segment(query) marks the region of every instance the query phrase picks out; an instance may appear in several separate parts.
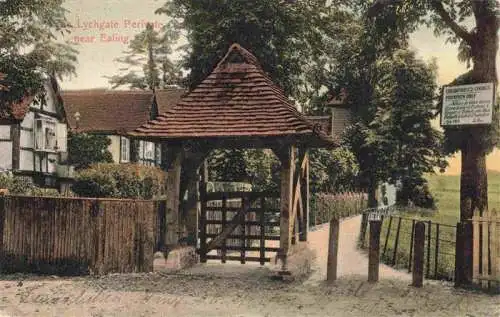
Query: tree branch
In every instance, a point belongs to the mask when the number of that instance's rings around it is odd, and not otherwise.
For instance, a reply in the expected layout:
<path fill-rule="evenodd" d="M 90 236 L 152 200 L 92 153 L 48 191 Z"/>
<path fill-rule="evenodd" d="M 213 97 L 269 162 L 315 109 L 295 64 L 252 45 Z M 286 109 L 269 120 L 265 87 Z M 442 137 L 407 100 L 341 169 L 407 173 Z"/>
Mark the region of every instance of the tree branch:
<path fill-rule="evenodd" d="M 442 1 L 438 0 L 431 0 L 431 5 L 434 10 L 442 19 L 449 28 L 459 37 L 470 45 L 472 45 L 473 39 L 473 35 L 467 31 L 464 27 L 460 26 L 457 22 L 452 19 L 448 12 L 443 7 Z"/>

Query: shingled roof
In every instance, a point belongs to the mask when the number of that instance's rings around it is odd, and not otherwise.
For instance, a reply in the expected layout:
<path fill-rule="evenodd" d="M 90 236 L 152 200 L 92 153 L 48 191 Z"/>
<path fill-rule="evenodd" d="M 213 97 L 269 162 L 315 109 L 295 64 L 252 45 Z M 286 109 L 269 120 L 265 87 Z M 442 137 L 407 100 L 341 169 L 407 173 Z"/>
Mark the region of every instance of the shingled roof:
<path fill-rule="evenodd" d="M 78 131 L 85 132 L 118 134 L 132 131 L 151 119 L 151 113 L 153 105 L 153 93 L 149 91 L 119 91 L 95 89 L 93 90 L 85 90 L 63 91 L 62 96 L 69 126 L 72 129 L 76 129 L 77 125 L 75 113 L 80 113 L 80 119 L 78 123 Z"/>
<path fill-rule="evenodd" d="M 157 89 L 155 92 L 156 100 L 159 114 L 164 113 L 174 106 L 180 101 L 182 96 L 186 94 L 186 90 L 179 88 L 170 88 L 166 89 Z"/>
<path fill-rule="evenodd" d="M 149 122 L 130 134 L 134 136 L 167 140 L 236 137 L 240 139 L 247 137 L 294 137 L 298 139 L 308 139 L 309 144 L 332 146 L 336 143 L 326 135 L 317 127 L 306 119 L 286 97 L 281 89 L 272 82 L 262 69 L 255 56 L 237 44 L 233 44 L 225 56 L 218 64 L 211 74 L 195 88 L 184 96 L 181 101 L 169 109 L 155 120 Z"/>

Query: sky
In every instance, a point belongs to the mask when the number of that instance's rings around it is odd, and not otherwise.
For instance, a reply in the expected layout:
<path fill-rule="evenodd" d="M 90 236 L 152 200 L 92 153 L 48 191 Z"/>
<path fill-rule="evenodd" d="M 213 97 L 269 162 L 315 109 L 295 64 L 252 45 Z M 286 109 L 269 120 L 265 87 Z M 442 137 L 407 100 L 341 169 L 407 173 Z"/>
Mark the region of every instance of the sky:
<path fill-rule="evenodd" d="M 77 76 L 66 80 L 61 83 L 62 89 L 77 89 L 110 88 L 107 77 L 116 74 L 122 65 L 115 61 L 127 48 L 128 41 L 145 27 L 145 22 L 151 22 L 158 28 L 166 20 L 166 16 L 153 14 L 155 10 L 163 4 L 163 0 L 143 0 L 139 2 L 135 0 L 67 0 L 63 6 L 69 10 L 68 18 L 73 27 L 71 35 L 64 38 L 73 42 L 78 42 L 77 48 L 80 52 L 78 57 Z M 467 71 L 465 64 L 460 63 L 457 58 L 457 45 L 446 44 L 444 38 L 435 37 L 430 29 L 422 28 L 412 35 L 410 44 L 425 61 L 436 57 L 438 68 L 438 81 L 440 85 L 448 83 L 461 74 Z M 486 168 L 500 171 L 500 151 L 496 150 L 488 157 Z M 447 174 L 460 174 L 460 162 L 459 157 L 450 158 L 450 166 L 447 170 Z M 497 59 L 497 69 L 500 69 L 500 55 Z M 436 122 L 436 128 L 440 125 Z"/>

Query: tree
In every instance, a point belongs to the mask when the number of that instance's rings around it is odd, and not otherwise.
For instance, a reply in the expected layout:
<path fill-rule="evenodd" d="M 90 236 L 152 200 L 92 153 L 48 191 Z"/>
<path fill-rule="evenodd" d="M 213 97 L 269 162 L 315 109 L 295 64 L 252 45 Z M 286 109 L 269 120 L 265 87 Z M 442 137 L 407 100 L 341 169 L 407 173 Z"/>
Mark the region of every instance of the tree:
<path fill-rule="evenodd" d="M 354 154 L 345 145 L 334 150 L 316 149 L 310 151 L 310 182 L 311 192 L 316 193 L 334 193 L 351 191 L 355 191 L 357 186 L 356 181 L 358 179 L 359 165 Z"/>
<path fill-rule="evenodd" d="M 377 71 L 380 75 L 374 90 L 374 99 L 377 106 L 376 114 L 370 126 L 376 133 L 374 138 L 368 141 L 377 143 L 385 154 L 382 158 L 390 180 L 395 181 L 400 180 L 403 186 L 399 203 L 406 203 L 409 199 L 414 201 L 415 205 L 422 207 L 432 207 L 432 199 L 429 193 L 423 193 L 430 201 L 412 199 L 411 194 L 419 193 L 417 189 L 426 190 L 424 173 L 433 173 L 436 167 L 443 169 L 446 165 L 442 143 L 442 134 L 431 126 L 431 121 L 436 115 L 434 103 L 437 91 L 436 74 L 437 66 L 433 63 L 428 65 L 415 57 L 415 52 L 408 50 L 398 50 L 390 57 L 381 58 L 377 63 Z"/>
<path fill-rule="evenodd" d="M 43 86 L 46 74 L 56 76 L 60 79 L 67 75 L 74 75 L 77 52 L 70 44 L 56 42 L 58 32 L 64 35 L 69 32 L 69 24 L 65 16 L 66 11 L 62 6 L 63 0 L 40 1 L 34 0 L 20 0 L 18 1 L 3 1 L 0 5 L 0 68 L 5 75 L 2 84 L 8 88 L 8 92 L 4 90 L 0 91 L 0 99 L 5 102 L 21 99 L 23 96 L 37 93 Z"/>
<path fill-rule="evenodd" d="M 338 10 L 334 3 L 328 4 L 323 0 L 301 1 L 290 4 L 280 0 L 263 0 L 249 1 L 243 0 L 197 1 L 168 0 L 156 13 L 169 15 L 171 27 L 183 29 L 186 33 L 188 44 L 185 48 L 183 66 L 190 71 L 187 80 L 187 85 L 192 88 L 198 84 L 209 74 L 224 55 L 231 44 L 238 43 L 252 52 L 257 58 L 273 81 L 283 88 L 286 95 L 297 98 L 301 96 L 301 91 L 310 81 L 304 71 L 312 68 L 323 71 L 326 63 L 325 59 L 331 43 L 340 38 L 335 32 L 343 28 L 343 23 L 348 14 Z"/>
<path fill-rule="evenodd" d="M 178 65 L 172 62 L 169 56 L 172 52 L 171 44 L 178 39 L 178 33 L 164 28 L 160 31 L 156 31 L 152 24 L 148 23 L 145 30 L 135 36 L 131 41 L 124 57 L 115 60 L 127 66 L 119 70 L 126 74 L 107 77 L 114 88 L 127 85 L 131 88 L 148 89 L 164 88 L 178 84 L 182 74 Z"/>
<path fill-rule="evenodd" d="M 498 83 L 496 64 L 497 53 L 499 44 L 498 33 L 500 22 L 498 1 L 492 0 L 461 1 L 427 0 L 411 1 L 407 0 L 378 0 L 368 9 L 368 14 L 380 28 L 381 32 L 387 31 L 405 33 L 411 32 L 423 23 L 434 26 L 435 34 L 445 36 L 449 42 L 460 43 L 459 50 L 459 61 L 472 61 L 472 69 L 455 80 L 450 85 L 481 83 L 488 82 Z M 450 128 L 445 129 L 445 145 L 448 153 L 461 152 L 462 160 L 460 190 L 460 219 L 464 222 L 472 218 L 473 211 L 478 209 L 482 214 L 488 207 L 486 156 L 493 148 L 499 144 L 498 105 L 494 110 L 494 120 L 490 126 Z M 470 283 L 472 278 L 471 264 L 472 254 L 472 239 L 468 238 L 464 245 L 464 252 L 467 270 L 463 276 L 459 277 L 458 283 Z M 474 26 L 469 29 L 463 25 L 466 20 L 471 20 Z M 393 22 L 387 24 L 388 19 Z"/>
<path fill-rule="evenodd" d="M 448 42 L 460 43 L 459 57 L 461 61 L 472 60 L 472 69 L 450 84 L 460 84 L 490 82 L 497 83 L 496 57 L 499 43 L 498 34 L 500 22 L 498 14 L 499 6 L 498 2 L 494 0 L 464 1 L 447 1 L 429 0 L 411 1 L 383 1 L 377 0 L 367 13 L 381 24 L 385 21 L 377 16 L 381 12 L 396 12 L 404 7 L 404 15 L 389 14 L 397 23 L 386 26 L 392 30 L 413 30 L 423 23 L 434 26 L 435 34 L 446 36 Z M 460 213 L 461 220 L 471 219 L 473 210 L 477 208 L 482 212 L 488 207 L 487 185 L 486 156 L 498 143 L 498 120 L 494 120 L 493 125 L 486 127 L 475 127 L 452 129 L 445 129 L 445 139 L 448 153 L 452 153 L 460 150 L 462 155 L 462 162 L 460 200 L 461 204 Z M 467 20 L 472 20 L 476 24 L 469 30 L 462 24 Z"/>
<path fill-rule="evenodd" d="M 68 137 L 68 163 L 74 166 L 76 170 L 89 168 L 92 165 L 98 163 L 112 163 L 113 161 L 112 155 L 108 149 L 108 148 L 111 143 L 110 139 L 104 135 L 97 135 L 82 133 L 69 132 Z"/>
<path fill-rule="evenodd" d="M 244 150 L 235 149 L 227 150 L 219 150 L 213 151 L 208 159 L 210 170 L 210 179 L 217 181 L 224 181 L 247 182 L 252 184 L 253 190 L 261 191 L 266 190 L 278 190 L 279 170 L 280 164 L 272 151 L 258 149 Z"/>

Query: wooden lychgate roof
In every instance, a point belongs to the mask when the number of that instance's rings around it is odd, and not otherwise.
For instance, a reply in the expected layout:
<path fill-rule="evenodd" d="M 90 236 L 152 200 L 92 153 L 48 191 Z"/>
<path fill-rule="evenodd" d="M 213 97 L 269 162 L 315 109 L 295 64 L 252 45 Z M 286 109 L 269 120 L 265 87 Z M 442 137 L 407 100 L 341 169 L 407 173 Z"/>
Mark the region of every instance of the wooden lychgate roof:
<path fill-rule="evenodd" d="M 230 138 L 242 140 L 246 138 L 264 138 L 268 139 L 284 137 L 313 146 L 335 146 L 335 142 L 301 114 L 278 86 L 274 84 L 261 67 L 254 55 L 237 44 L 233 44 L 228 51 L 209 76 L 195 88 L 181 98 L 180 102 L 170 108 L 155 120 L 150 121 L 130 134 L 142 138 L 152 138 L 166 140 L 192 140 Z"/>

